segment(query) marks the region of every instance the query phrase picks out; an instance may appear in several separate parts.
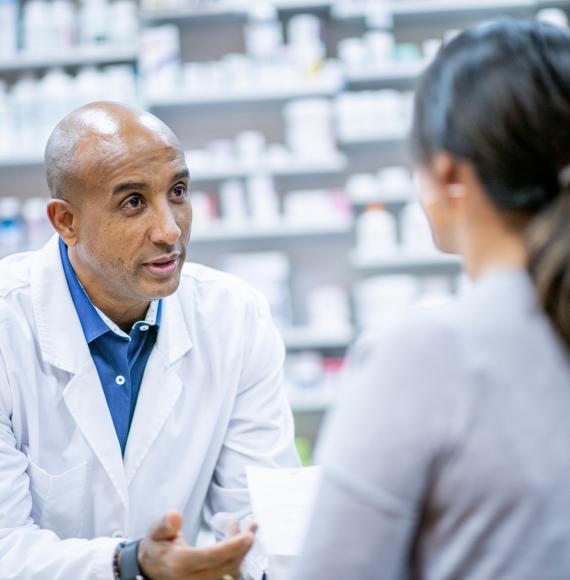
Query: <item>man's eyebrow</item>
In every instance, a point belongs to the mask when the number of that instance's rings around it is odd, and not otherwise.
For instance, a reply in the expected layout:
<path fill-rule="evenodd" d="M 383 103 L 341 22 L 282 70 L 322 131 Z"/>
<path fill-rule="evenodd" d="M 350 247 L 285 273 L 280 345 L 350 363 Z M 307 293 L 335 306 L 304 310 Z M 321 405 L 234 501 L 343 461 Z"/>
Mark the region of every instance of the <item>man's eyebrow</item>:
<path fill-rule="evenodd" d="M 173 175 L 172 181 L 175 181 L 183 179 L 188 178 L 190 177 L 188 168 L 185 168 Z"/>
<path fill-rule="evenodd" d="M 126 191 L 141 190 L 147 188 L 147 184 L 140 182 L 125 182 L 116 185 L 113 189 L 112 196 L 114 196 L 118 194 Z M 189 171 L 186 167 L 173 175 L 171 181 L 177 181 L 182 179 L 189 178 Z"/>
<path fill-rule="evenodd" d="M 112 194 L 114 196 L 125 191 L 129 191 L 145 189 L 147 186 L 146 184 L 139 182 L 125 182 L 116 185 L 113 189 Z"/>

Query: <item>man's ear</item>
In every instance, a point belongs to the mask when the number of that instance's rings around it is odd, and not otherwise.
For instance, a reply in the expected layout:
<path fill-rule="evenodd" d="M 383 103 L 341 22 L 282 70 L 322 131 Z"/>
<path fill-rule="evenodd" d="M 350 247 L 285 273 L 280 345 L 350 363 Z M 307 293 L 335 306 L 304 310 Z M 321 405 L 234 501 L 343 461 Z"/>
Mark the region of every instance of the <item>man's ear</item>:
<path fill-rule="evenodd" d="M 77 241 L 76 229 L 77 223 L 77 210 L 67 201 L 60 199 L 53 199 L 48 202 L 47 213 L 49 220 L 56 231 L 64 241 L 68 247 L 76 246 Z"/>

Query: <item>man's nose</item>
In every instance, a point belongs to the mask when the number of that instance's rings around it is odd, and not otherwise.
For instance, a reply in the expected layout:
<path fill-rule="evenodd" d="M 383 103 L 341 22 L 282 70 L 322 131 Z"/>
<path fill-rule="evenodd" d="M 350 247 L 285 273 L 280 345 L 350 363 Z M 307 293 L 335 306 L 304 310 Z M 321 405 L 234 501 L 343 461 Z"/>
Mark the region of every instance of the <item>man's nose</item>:
<path fill-rule="evenodd" d="M 173 245 L 178 241 L 181 235 L 181 230 L 175 218 L 175 215 L 171 207 L 167 203 L 166 205 L 157 209 L 153 216 L 153 220 L 150 237 L 152 242 L 158 244 L 162 244 Z"/>

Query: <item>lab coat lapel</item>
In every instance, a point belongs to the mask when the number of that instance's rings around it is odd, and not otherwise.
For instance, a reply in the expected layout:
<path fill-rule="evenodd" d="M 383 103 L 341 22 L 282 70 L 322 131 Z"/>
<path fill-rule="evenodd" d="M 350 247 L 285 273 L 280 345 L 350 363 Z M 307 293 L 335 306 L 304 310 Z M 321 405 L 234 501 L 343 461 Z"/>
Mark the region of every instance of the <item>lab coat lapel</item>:
<path fill-rule="evenodd" d="M 71 379 L 63 390 L 63 398 L 71 414 L 97 457 L 107 472 L 125 506 L 127 505 L 127 490 L 120 448 L 98 374 L 94 364 L 77 314 L 68 288 L 60 257 L 57 236 L 55 236 L 35 255 L 31 273 L 31 289 L 33 309 L 42 358 L 47 363 L 71 374 Z"/>
<path fill-rule="evenodd" d="M 66 385 L 63 395 L 65 402 L 71 414 L 110 478 L 124 506 L 128 508 L 128 493 L 121 451 L 108 407 L 95 365 L 91 358 L 83 369 Z"/>
<path fill-rule="evenodd" d="M 131 483 L 139 467 L 164 426 L 182 391 L 183 383 L 176 369 L 176 363 L 193 347 L 178 294 L 163 299 L 162 318 L 156 344 L 146 366 L 127 443 L 124 459 L 127 485 Z"/>

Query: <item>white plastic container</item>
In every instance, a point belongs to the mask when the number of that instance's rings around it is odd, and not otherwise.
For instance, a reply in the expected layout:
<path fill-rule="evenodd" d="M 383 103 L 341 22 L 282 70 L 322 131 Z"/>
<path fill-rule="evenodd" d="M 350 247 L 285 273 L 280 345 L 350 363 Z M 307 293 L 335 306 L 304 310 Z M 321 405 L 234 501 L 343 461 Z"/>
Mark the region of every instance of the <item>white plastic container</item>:
<path fill-rule="evenodd" d="M 103 69 L 103 74 L 104 78 L 103 82 L 106 94 L 104 99 L 114 101 L 125 103 L 137 104 L 137 89 L 135 72 L 133 67 L 127 64 L 116 65 L 108 66 Z"/>
<path fill-rule="evenodd" d="M 220 265 L 222 270 L 233 274 L 245 280 L 264 294 L 268 301 L 274 321 L 280 328 L 289 328 L 292 324 L 292 313 L 289 281 L 291 266 L 289 258 L 286 254 L 278 252 L 256 252 L 252 253 L 224 255 Z"/>
<path fill-rule="evenodd" d="M 15 251 L 23 249 L 25 238 L 25 233 L 20 215 L 20 200 L 15 197 L 4 197 L 0 199 L 0 252 L 4 252 Z"/>
<path fill-rule="evenodd" d="M 370 62 L 377 66 L 383 64 L 389 63 L 393 60 L 394 54 L 395 40 L 392 32 L 384 31 L 370 31 L 365 36 L 365 42 L 368 52 Z"/>
<path fill-rule="evenodd" d="M 175 25 L 168 24 L 143 30 L 140 43 L 139 68 L 146 96 L 170 96 L 180 83 L 180 29 Z"/>
<path fill-rule="evenodd" d="M 369 203 L 373 202 L 377 199 L 379 192 L 377 179 L 373 174 L 363 173 L 358 173 L 350 176 L 347 181 L 345 188 L 350 199 L 355 203 Z"/>
<path fill-rule="evenodd" d="M 321 24 L 318 16 L 307 14 L 301 14 L 291 18 L 288 24 L 288 47 L 289 53 L 293 61 L 306 75 L 314 75 L 319 68 L 325 56 L 325 46 L 321 38 Z"/>
<path fill-rule="evenodd" d="M 327 99 L 306 99 L 292 102 L 285 107 L 284 113 L 286 125 L 286 143 L 294 155 L 306 159 L 328 159 L 335 155 L 336 149 L 336 144 L 331 105 Z"/>
<path fill-rule="evenodd" d="M 80 39 L 81 43 L 87 45 L 91 45 L 103 43 L 108 39 L 107 35 L 111 16 L 107 0 L 82 0 L 79 15 Z"/>
<path fill-rule="evenodd" d="M 414 188 L 411 176 L 407 168 L 402 166 L 392 166 L 380 169 L 377 174 L 378 184 L 378 189 L 382 195 L 387 197 L 402 198 L 408 197 L 412 199 Z"/>
<path fill-rule="evenodd" d="M 76 31 L 77 15 L 75 5 L 69 0 L 53 0 L 52 7 L 53 37 L 53 41 L 55 49 L 61 51 L 65 51 L 70 49 L 76 44 Z"/>
<path fill-rule="evenodd" d="M 0 0 L 0 31 L 2 31 L 0 35 L 0 61 L 6 60 L 12 57 L 17 53 L 18 7 L 18 0 Z"/>
<path fill-rule="evenodd" d="M 311 328 L 317 333 L 322 333 L 326 336 L 332 336 L 347 335 L 351 329 L 351 323 L 350 304 L 348 294 L 345 289 L 337 285 L 322 285 L 312 289 L 308 294 L 306 306 L 308 323 Z"/>
<path fill-rule="evenodd" d="M 32 198 L 23 202 L 21 212 L 24 223 L 26 241 L 30 248 L 38 248 L 48 241 L 54 231 L 48 218 L 47 213 L 47 204 L 48 200 L 43 198 Z"/>
<path fill-rule="evenodd" d="M 40 123 L 38 129 L 41 142 L 45 144 L 52 130 L 59 121 L 73 109 L 73 102 L 70 97 L 73 93 L 73 79 L 61 69 L 57 68 L 48 71 L 39 84 L 39 88 L 38 95 L 41 101 L 41 107 L 37 106 L 40 116 Z"/>
<path fill-rule="evenodd" d="M 389 275 L 387 276 L 378 276 L 367 279 L 357 284 L 354 295 L 357 319 L 359 326 L 364 329 L 376 328 L 400 316 L 410 309 L 418 295 L 419 289 L 418 279 L 412 275 Z"/>
<path fill-rule="evenodd" d="M 6 83 L 2 80 L 0 80 L 0 158 L 8 156 L 13 146 L 12 123 L 12 117 L 10 109 L 10 105 Z"/>
<path fill-rule="evenodd" d="M 429 255 L 437 252 L 429 224 L 424 212 L 419 203 L 412 203 L 404 208 L 401 218 L 402 228 L 403 249 L 407 254 L 414 255 Z"/>
<path fill-rule="evenodd" d="M 30 0 L 24 4 L 23 13 L 23 21 L 22 25 L 23 31 L 23 51 L 33 54 L 43 54 L 53 52 L 56 47 L 53 43 L 52 22 L 52 16 L 51 5 L 47 2 L 43 0 Z"/>
<path fill-rule="evenodd" d="M 373 204 L 356 219 L 356 232 L 357 254 L 362 257 L 371 258 L 376 257 L 393 256 L 398 250 L 396 227 L 396 222 L 394 216 L 378 204 Z"/>
<path fill-rule="evenodd" d="M 230 228 L 244 228 L 248 221 L 245 191 L 243 184 L 237 180 L 230 180 L 223 183 L 220 188 L 220 205 L 222 221 Z"/>
<path fill-rule="evenodd" d="M 86 104 L 90 102 L 106 98 L 106 87 L 103 74 L 99 69 L 90 66 L 81 68 L 74 80 L 75 84 L 75 90 L 72 94 L 73 108 Z"/>
<path fill-rule="evenodd" d="M 115 0 L 115 2 L 111 3 L 109 8 L 111 16 L 109 32 L 109 40 L 114 44 L 129 47 L 135 47 L 137 41 L 138 31 L 138 25 L 137 4 L 132 0 Z"/>
<path fill-rule="evenodd" d="M 12 147 L 12 153 L 17 156 L 20 155 L 24 156 L 39 153 L 42 144 L 39 139 L 38 129 L 40 126 L 39 108 L 37 105 L 37 83 L 31 76 L 25 75 L 17 80 L 13 86 L 10 95 L 10 106 L 13 122 L 13 133 L 14 141 Z"/>
<path fill-rule="evenodd" d="M 268 2 L 259 2 L 253 2 L 249 10 L 249 23 L 244 27 L 245 39 L 245 43 L 247 52 L 252 58 L 260 60 L 268 60 L 277 58 L 283 44 L 283 37 L 281 25 L 278 16 L 276 8 Z"/>
<path fill-rule="evenodd" d="M 262 228 L 267 228 L 276 224 L 280 220 L 279 209 L 279 201 L 272 176 L 260 174 L 248 179 L 247 187 L 248 191 L 253 222 L 258 226 Z"/>

